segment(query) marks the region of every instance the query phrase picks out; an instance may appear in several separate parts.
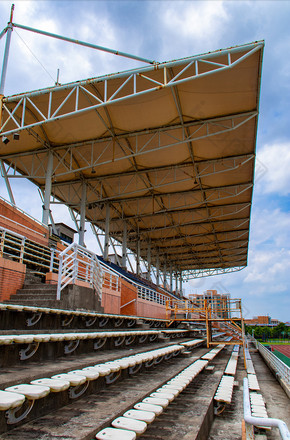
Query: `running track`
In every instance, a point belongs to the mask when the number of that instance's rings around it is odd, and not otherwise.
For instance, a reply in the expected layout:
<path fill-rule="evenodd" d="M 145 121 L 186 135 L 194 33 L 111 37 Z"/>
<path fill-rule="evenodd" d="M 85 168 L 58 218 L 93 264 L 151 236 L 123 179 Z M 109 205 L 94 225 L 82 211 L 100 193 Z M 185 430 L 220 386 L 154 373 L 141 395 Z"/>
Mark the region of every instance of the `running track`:
<path fill-rule="evenodd" d="M 278 351 L 283 354 L 289 358 L 290 358 L 290 345 L 271 345 L 271 349 L 274 350 L 274 349 Z"/>

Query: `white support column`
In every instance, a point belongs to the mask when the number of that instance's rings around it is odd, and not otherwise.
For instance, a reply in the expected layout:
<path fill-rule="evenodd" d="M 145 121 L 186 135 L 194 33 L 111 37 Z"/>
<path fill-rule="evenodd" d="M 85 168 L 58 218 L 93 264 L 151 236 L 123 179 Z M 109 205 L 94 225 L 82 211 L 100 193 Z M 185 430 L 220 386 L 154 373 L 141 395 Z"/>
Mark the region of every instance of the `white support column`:
<path fill-rule="evenodd" d="M 157 252 L 156 263 L 156 284 L 159 285 L 160 283 L 160 266 L 159 255 Z"/>
<path fill-rule="evenodd" d="M 150 282 L 151 279 L 151 275 L 150 277 L 151 271 L 151 243 L 149 240 L 147 250 L 147 259 L 148 269 L 147 278 Z"/>
<path fill-rule="evenodd" d="M 122 266 L 126 271 L 127 255 L 127 224 L 125 220 L 123 222 L 123 233 L 122 250 Z"/>
<path fill-rule="evenodd" d="M 105 260 L 108 260 L 109 250 L 109 235 L 110 217 L 110 206 L 108 203 L 106 206 L 106 214 L 105 227 L 105 231 L 104 248 L 104 252 L 103 256 Z"/>
<path fill-rule="evenodd" d="M 182 297 L 182 280 L 183 282 L 182 276 L 182 272 L 180 272 L 180 293 Z"/>
<path fill-rule="evenodd" d="M 140 269 L 140 252 L 141 254 L 140 249 L 140 238 L 138 235 L 137 241 L 137 245 L 136 262 L 136 269 L 137 275 L 140 275 L 141 270 Z"/>
<path fill-rule="evenodd" d="M 49 216 L 50 206 L 51 186 L 51 182 L 53 170 L 53 155 L 51 151 L 49 151 L 48 155 L 48 159 L 46 175 L 45 187 L 44 198 L 43 210 L 42 223 L 46 225 L 47 227 Z"/>
<path fill-rule="evenodd" d="M 177 294 L 178 292 L 178 273 L 176 270 L 175 275 L 175 290 Z"/>
<path fill-rule="evenodd" d="M 173 289 L 173 275 L 172 264 L 170 264 L 170 289 L 171 293 Z"/>
<path fill-rule="evenodd" d="M 12 190 L 7 173 L 4 162 L 0 159 L 0 166 L 2 173 L 2 174 L 4 178 L 7 190 L 10 200 L 11 204 L 15 206 L 16 205 Z"/>
<path fill-rule="evenodd" d="M 86 205 L 86 197 L 87 197 L 86 193 L 87 187 L 86 189 L 86 184 L 84 181 L 82 184 L 82 185 L 81 205 L 80 206 L 80 221 L 79 240 L 79 245 L 84 246 L 85 246 L 84 239 L 85 229 L 85 225 Z"/>
<path fill-rule="evenodd" d="M 164 287 L 166 290 L 167 286 L 167 266 L 166 261 L 165 259 L 163 270 Z"/>

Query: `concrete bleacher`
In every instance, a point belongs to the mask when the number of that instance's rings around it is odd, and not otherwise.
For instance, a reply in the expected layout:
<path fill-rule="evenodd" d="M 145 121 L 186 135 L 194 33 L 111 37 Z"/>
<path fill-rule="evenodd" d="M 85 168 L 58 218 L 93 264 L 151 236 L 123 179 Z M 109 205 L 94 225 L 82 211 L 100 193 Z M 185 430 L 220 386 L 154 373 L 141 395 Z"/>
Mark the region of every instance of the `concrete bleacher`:
<path fill-rule="evenodd" d="M 239 346 L 234 346 L 229 360 L 227 364 L 215 395 L 214 400 L 220 404 L 230 404 L 232 400 L 233 391 L 235 378 L 238 359 L 239 353 Z M 218 413 L 219 410 L 215 411 Z"/>

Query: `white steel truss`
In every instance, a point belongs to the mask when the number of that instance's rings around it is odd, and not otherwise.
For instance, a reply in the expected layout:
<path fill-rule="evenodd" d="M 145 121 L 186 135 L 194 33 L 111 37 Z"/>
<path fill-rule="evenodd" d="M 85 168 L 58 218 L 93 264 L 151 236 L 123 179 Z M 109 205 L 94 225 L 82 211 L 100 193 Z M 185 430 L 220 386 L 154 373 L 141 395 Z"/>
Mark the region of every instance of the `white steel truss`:
<path fill-rule="evenodd" d="M 4 98 L 2 104 L 2 115 L 3 119 L 0 134 L 7 136 L 13 133 L 22 131 L 54 121 L 69 117 L 106 106 L 165 88 L 171 87 L 225 70 L 231 69 L 242 61 L 263 48 L 265 44 L 261 41 L 206 54 L 160 64 L 124 72 L 114 75 L 108 75 L 91 79 L 66 84 Z M 27 108 L 32 108 L 37 116 L 34 123 L 26 123 Z M 122 82 L 115 91 L 108 87 L 109 80 L 117 78 Z M 167 73 L 168 69 L 180 66 L 181 70 L 168 80 Z M 60 103 L 54 104 L 54 94 L 61 90 L 65 95 Z M 90 86 L 99 84 L 102 83 L 102 92 L 101 97 Z M 226 62 L 221 64 L 212 60 L 218 56 L 225 55 Z M 80 96 L 88 96 L 87 106 L 80 102 Z M 42 107 L 40 107 L 34 99 L 42 95 Z M 65 103 L 73 101 L 73 108 L 66 110 Z M 160 79 L 156 80 L 152 72 L 161 72 Z M 203 64 L 210 66 L 210 70 L 203 72 Z M 20 119 L 16 118 L 17 109 L 22 110 Z M 7 129 L 8 122 L 12 124 L 12 128 Z M 126 85 L 126 94 L 122 91 Z"/>

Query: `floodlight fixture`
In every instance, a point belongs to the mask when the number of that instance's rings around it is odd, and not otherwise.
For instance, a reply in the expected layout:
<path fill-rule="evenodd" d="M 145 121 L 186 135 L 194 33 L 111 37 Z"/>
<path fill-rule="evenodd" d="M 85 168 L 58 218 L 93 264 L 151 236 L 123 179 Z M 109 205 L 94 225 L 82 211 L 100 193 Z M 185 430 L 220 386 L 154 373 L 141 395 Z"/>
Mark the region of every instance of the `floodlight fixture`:
<path fill-rule="evenodd" d="M 17 132 L 13 134 L 13 139 L 18 141 L 20 138 L 19 132 L 18 134 Z"/>
<path fill-rule="evenodd" d="M 8 144 L 10 142 L 8 138 L 6 136 L 2 136 L 2 141 L 4 144 Z"/>

